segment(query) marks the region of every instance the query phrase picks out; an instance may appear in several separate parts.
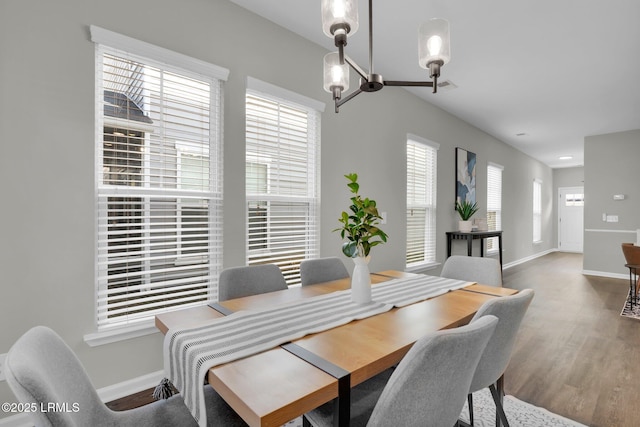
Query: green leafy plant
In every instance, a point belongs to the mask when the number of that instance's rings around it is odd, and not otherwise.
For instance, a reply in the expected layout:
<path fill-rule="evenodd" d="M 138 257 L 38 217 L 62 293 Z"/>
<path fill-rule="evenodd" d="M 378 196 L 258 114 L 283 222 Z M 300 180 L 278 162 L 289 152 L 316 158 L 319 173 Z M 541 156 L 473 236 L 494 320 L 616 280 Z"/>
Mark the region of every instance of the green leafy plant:
<path fill-rule="evenodd" d="M 466 221 L 470 219 L 478 210 L 477 203 L 472 203 L 466 200 L 460 203 L 460 202 L 456 201 L 455 209 L 458 213 L 462 221 Z"/>
<path fill-rule="evenodd" d="M 351 199 L 350 213 L 343 212 L 339 220 L 342 226 L 332 231 L 340 231 L 341 237 L 349 240 L 342 245 L 342 252 L 348 257 L 368 256 L 372 247 L 383 243 L 387 241 L 388 236 L 377 226 L 382 218 L 378 212 L 375 201 L 368 198 L 363 198 L 358 194 L 360 185 L 357 183 L 358 175 L 353 173 L 344 176 L 350 181 L 347 185 L 354 195 Z"/>

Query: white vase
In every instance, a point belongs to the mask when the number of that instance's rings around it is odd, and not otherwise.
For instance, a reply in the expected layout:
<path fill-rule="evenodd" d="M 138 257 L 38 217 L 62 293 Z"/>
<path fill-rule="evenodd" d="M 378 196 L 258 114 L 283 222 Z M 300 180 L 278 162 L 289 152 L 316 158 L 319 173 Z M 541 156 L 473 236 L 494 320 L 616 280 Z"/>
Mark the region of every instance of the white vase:
<path fill-rule="evenodd" d="M 369 257 L 357 257 L 353 258 L 355 265 L 351 280 L 351 289 L 352 301 L 359 304 L 365 304 L 371 302 L 371 282 L 369 269 L 368 267 Z"/>
<path fill-rule="evenodd" d="M 459 231 L 462 232 L 471 232 L 472 230 L 472 221 L 468 220 L 469 221 L 459 221 Z"/>

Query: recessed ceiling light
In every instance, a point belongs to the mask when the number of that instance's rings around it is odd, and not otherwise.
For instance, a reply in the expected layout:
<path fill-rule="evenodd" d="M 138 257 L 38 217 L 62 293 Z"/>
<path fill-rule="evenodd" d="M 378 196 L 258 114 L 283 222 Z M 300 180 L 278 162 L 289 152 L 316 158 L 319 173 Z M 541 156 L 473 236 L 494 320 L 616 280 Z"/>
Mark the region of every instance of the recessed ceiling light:
<path fill-rule="evenodd" d="M 562 160 L 569 160 L 573 158 L 572 156 L 560 156 L 559 159 Z"/>

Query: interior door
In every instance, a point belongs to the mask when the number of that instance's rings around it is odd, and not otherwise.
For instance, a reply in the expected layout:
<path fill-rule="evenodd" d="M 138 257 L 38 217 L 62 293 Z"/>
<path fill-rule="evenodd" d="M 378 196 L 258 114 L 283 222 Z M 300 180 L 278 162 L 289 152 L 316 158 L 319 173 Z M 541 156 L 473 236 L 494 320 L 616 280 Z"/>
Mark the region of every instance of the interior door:
<path fill-rule="evenodd" d="M 584 187 L 564 187 L 559 189 L 558 210 L 558 247 L 560 251 L 567 252 L 583 252 L 583 234 L 584 196 Z"/>

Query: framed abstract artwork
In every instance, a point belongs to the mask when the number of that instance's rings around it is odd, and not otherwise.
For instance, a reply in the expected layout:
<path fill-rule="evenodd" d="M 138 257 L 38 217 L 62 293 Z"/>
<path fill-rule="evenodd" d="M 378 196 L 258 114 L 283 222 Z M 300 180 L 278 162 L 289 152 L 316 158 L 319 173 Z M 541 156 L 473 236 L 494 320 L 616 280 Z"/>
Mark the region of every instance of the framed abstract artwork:
<path fill-rule="evenodd" d="M 476 154 L 458 147 L 456 149 L 456 202 L 468 201 L 472 204 L 476 202 Z"/>

